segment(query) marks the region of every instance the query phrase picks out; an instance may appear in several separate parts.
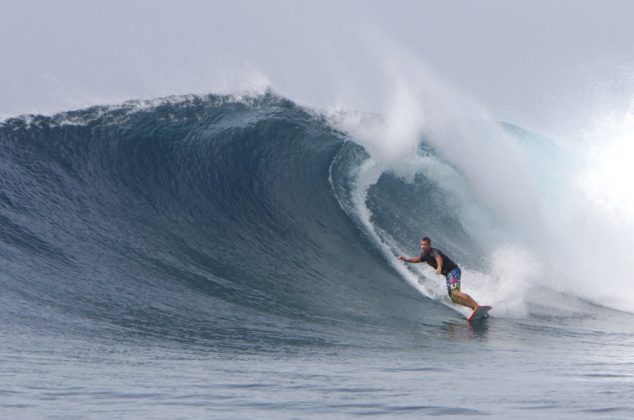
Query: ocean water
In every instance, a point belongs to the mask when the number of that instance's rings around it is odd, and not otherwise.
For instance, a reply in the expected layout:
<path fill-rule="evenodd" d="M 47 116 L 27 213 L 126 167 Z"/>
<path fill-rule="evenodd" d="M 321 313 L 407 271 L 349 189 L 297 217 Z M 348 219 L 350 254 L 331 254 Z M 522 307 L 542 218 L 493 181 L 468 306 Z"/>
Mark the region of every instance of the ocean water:
<path fill-rule="evenodd" d="M 475 144 L 465 142 L 462 160 L 438 141 L 443 131 L 434 125 L 406 151 L 406 158 L 380 160 L 383 152 L 363 129 L 385 123 L 376 115 L 334 115 L 302 107 L 269 91 L 254 96 L 186 96 L 97 107 L 46 116 L 31 115 L 4 120 L 0 125 L 0 414 L 6 418 L 344 418 L 366 415 L 416 418 L 438 416 L 513 418 L 631 418 L 634 414 L 634 317 L 631 313 L 628 276 L 598 275 L 584 264 L 599 251 L 610 253 L 610 271 L 626 272 L 630 225 L 613 226 L 610 217 L 580 212 L 569 182 L 578 165 L 556 142 L 505 123 L 476 124 Z M 415 255 L 423 233 L 463 267 L 463 290 L 494 308 L 488 320 L 469 326 L 463 310 L 448 302 L 443 281 L 425 267 L 398 263 L 395 255 Z M 575 244 L 600 231 L 601 246 L 589 254 Z M 553 250 L 568 240 L 572 249 L 555 256 Z"/>

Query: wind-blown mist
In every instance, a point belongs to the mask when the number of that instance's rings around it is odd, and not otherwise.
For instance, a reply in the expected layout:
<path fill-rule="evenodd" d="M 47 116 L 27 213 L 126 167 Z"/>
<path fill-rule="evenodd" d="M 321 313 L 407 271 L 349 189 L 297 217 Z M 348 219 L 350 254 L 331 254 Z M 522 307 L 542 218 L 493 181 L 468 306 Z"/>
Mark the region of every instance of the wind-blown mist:
<path fill-rule="evenodd" d="M 543 290 L 552 290 L 598 304 L 634 312 L 634 282 L 627 276 L 634 268 L 631 252 L 634 247 L 634 200 L 629 184 L 632 158 L 631 113 L 601 125 L 600 130 L 573 143 L 546 137 L 498 121 L 477 103 L 441 81 L 421 63 L 409 55 L 388 54 L 384 80 L 374 89 L 384 93 L 385 108 L 377 116 L 343 111 L 345 101 L 338 97 L 338 106 L 331 114 L 331 123 L 349 133 L 352 139 L 364 147 L 369 159 L 355 174 L 357 186 L 354 208 L 362 224 L 378 244 L 383 244 L 386 259 L 395 253 L 417 253 L 417 238 L 432 231 L 436 232 L 436 245 L 448 247 L 456 238 L 432 225 L 433 217 L 422 206 L 414 217 L 419 223 L 410 226 L 409 243 L 404 243 L 378 222 L 366 203 L 382 177 L 397 177 L 403 184 L 416 185 L 421 176 L 433 182 L 442 192 L 444 202 L 433 210 L 459 220 L 460 227 L 482 252 L 473 271 L 466 270 L 464 286 L 498 308 L 497 314 L 520 315 L 526 312 L 527 299 L 539 304 L 544 298 Z M 412 277 L 397 263 L 393 264 L 415 286 L 421 271 Z M 427 280 L 421 290 L 426 294 L 441 281 Z M 393 218 L 406 216 L 395 212 Z M 442 295 L 442 287 L 435 294 Z"/>

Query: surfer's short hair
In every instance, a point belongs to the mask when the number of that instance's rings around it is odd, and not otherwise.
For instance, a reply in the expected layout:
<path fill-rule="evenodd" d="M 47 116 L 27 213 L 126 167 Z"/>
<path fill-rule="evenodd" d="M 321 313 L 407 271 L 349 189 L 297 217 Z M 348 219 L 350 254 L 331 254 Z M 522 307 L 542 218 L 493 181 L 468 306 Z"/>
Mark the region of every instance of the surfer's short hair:
<path fill-rule="evenodd" d="M 425 238 L 424 236 L 421 240 L 421 242 L 423 241 L 427 241 L 431 246 L 431 240 L 430 238 L 425 236 Z"/>

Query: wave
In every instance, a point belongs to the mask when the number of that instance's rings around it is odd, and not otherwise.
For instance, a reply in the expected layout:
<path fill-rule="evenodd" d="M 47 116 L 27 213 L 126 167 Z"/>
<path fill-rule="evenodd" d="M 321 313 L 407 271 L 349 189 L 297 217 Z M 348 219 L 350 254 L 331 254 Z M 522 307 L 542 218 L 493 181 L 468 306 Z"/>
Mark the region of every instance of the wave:
<path fill-rule="evenodd" d="M 270 92 L 258 96 L 182 96 L 153 101 L 133 101 L 117 106 L 101 106 L 49 116 L 23 116 L 0 123 L 0 280 L 3 291 L 2 313 L 13 324 L 32 328 L 124 331 L 127 338 L 138 334 L 191 340 L 208 339 L 215 343 L 244 342 L 344 342 L 364 330 L 391 332 L 429 324 L 438 325 L 457 315 L 437 302 L 448 304 L 443 284 L 422 267 L 406 267 L 395 263 L 394 254 L 413 253 L 422 230 L 466 268 L 466 277 L 474 293 L 500 306 L 499 316 L 526 316 L 526 292 L 511 278 L 527 279 L 529 257 L 497 240 L 496 254 L 473 226 L 503 224 L 490 216 L 469 190 L 468 172 L 444 158 L 428 139 L 417 141 L 415 173 L 405 176 L 380 165 L 349 127 Z M 503 129 L 521 139 L 523 131 L 510 125 Z"/>
<path fill-rule="evenodd" d="M 6 312 L 19 305 L 37 309 L 46 320 L 84 319 L 118 328 L 181 335 L 246 337 L 245 331 L 261 331 L 267 337 L 294 324 L 297 331 L 346 322 L 375 325 L 425 318 L 408 289 L 341 207 L 332 190 L 329 176 L 334 158 L 349 147 L 344 134 L 330 127 L 323 118 L 271 93 L 256 97 L 238 98 L 228 96 L 182 97 L 149 103 L 135 102 L 113 107 L 97 107 L 50 116 L 31 116 L 9 119 L 0 126 L 2 166 L 0 204 L 2 255 L 2 286 L 7 292 Z"/>

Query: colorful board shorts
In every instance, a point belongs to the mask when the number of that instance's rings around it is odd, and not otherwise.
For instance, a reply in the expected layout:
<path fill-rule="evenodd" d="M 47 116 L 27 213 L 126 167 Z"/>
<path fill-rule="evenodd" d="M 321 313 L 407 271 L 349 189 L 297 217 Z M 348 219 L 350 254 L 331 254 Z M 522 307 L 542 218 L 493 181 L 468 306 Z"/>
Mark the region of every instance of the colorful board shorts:
<path fill-rule="evenodd" d="M 454 290 L 460 291 L 461 272 L 460 268 L 456 267 L 448 273 L 446 275 L 446 283 L 449 296 L 450 296 Z"/>

